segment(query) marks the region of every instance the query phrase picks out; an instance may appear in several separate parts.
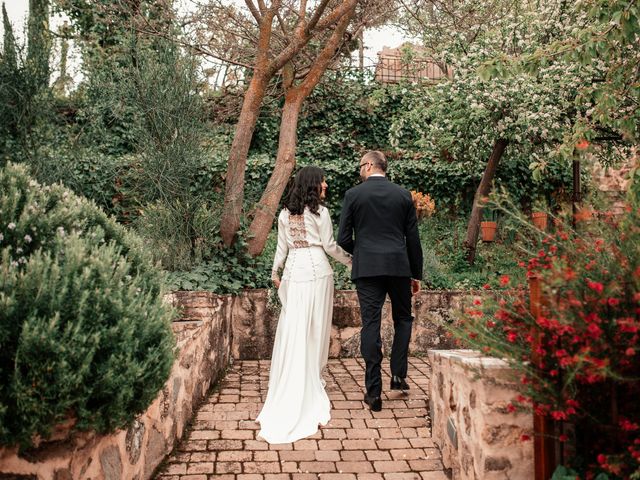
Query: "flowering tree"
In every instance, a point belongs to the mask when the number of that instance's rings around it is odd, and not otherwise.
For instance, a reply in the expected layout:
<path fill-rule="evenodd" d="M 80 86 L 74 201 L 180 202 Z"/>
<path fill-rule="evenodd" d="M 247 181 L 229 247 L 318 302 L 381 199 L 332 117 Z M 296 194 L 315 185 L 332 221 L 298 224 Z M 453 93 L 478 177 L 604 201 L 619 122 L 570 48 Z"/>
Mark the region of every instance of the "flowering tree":
<path fill-rule="evenodd" d="M 640 362 L 640 198 L 636 193 L 622 218 L 604 215 L 598 220 L 583 216 L 579 233 L 561 222 L 554 234 L 540 232 L 503 203 L 497 207 L 518 219 L 523 227 L 528 228 L 527 237 L 535 239 L 530 245 L 528 262 L 520 263 L 529 278 L 539 278 L 543 300 L 538 313 L 530 310 L 527 284 L 511 284 L 511 279 L 505 276 L 500 279 L 505 290 L 476 300 L 466 312 L 463 328 L 458 331 L 468 343 L 490 355 L 506 359 L 520 376 L 523 392 L 510 404 L 510 409 L 530 408 L 540 415 L 575 423 L 576 451 L 585 458 L 587 479 L 606 471 L 606 478 L 638 478 L 640 471 Z M 567 442 L 568 436 L 563 432 L 558 440 Z"/>
<path fill-rule="evenodd" d="M 536 75 L 550 64 L 572 64 L 586 69 L 593 68 L 591 80 L 580 85 L 574 103 L 583 107 L 574 111 L 574 126 L 570 134 L 565 136 L 562 152 L 565 157 L 569 157 L 588 147 L 590 143 L 605 145 L 615 142 L 626 145 L 637 143 L 639 137 L 640 113 L 640 91 L 638 87 L 640 60 L 638 41 L 640 33 L 640 10 L 635 1 L 614 1 L 581 0 L 567 4 L 567 15 L 574 19 L 572 27 L 550 41 L 540 45 L 534 51 L 516 52 L 508 56 L 497 56 L 484 66 L 484 76 L 501 76 L 525 73 Z M 533 167 L 537 170 L 543 170 L 547 162 L 543 158 Z"/>
<path fill-rule="evenodd" d="M 542 47 L 565 35 L 573 29 L 577 20 L 564 1 L 552 0 L 539 7 L 528 1 L 510 2 L 511 8 L 502 8 L 499 15 L 490 16 L 486 24 L 473 23 L 471 27 L 463 25 L 457 35 L 444 36 L 446 49 L 435 50 L 433 54 L 453 70 L 453 78 L 437 85 L 415 103 L 412 114 L 396 122 L 395 131 L 400 132 L 409 127 L 418 129 L 420 146 L 433 158 L 464 163 L 472 170 L 484 167 L 484 174 L 478 189 L 467 232 L 466 245 L 469 251 L 469 261 L 473 262 L 481 212 L 480 200 L 489 193 L 493 178 L 504 154 L 505 161 L 520 159 L 532 164 L 563 158 L 559 148 L 582 108 L 576 101 L 577 92 L 601 73 L 604 66 L 600 64 L 583 65 L 573 62 L 560 60 L 540 67 L 533 75 L 524 71 L 510 75 L 478 75 L 479 69 L 489 61 L 510 54 L 532 54 Z M 542 170 L 535 170 L 534 179 L 542 179 Z M 460 8 L 468 8 L 468 2 L 462 2 Z"/>

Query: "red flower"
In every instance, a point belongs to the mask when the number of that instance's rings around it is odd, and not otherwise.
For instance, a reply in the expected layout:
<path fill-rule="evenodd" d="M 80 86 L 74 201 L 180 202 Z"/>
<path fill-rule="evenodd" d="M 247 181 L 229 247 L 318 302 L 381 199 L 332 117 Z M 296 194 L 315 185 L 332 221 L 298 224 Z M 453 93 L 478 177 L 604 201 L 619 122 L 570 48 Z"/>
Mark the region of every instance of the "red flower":
<path fill-rule="evenodd" d="M 561 358 L 559 363 L 562 368 L 565 368 L 575 363 L 575 359 L 573 357 L 567 356 L 562 358 Z"/>
<path fill-rule="evenodd" d="M 566 281 L 570 281 L 574 280 L 577 276 L 576 272 L 569 267 L 568 266 L 565 270 L 564 277 Z"/>
<path fill-rule="evenodd" d="M 515 412 L 516 411 L 516 407 L 512 404 L 510 402 L 507 406 L 507 410 L 511 413 Z"/>
<path fill-rule="evenodd" d="M 490 289 L 491 288 L 489 284 L 484 284 L 482 288 L 486 290 Z"/>
<path fill-rule="evenodd" d="M 640 428 L 637 423 L 633 423 L 627 419 L 621 419 L 620 424 L 621 428 L 626 431 L 634 431 L 639 429 Z"/>
<path fill-rule="evenodd" d="M 599 282 L 595 282 L 589 281 L 587 283 L 588 287 L 597 292 L 598 293 L 602 293 L 602 292 L 604 288 L 603 284 Z"/>
<path fill-rule="evenodd" d="M 476 306 L 482 305 L 482 301 L 481 300 L 476 298 L 476 299 L 473 300 L 473 305 L 477 305 Z"/>
<path fill-rule="evenodd" d="M 502 275 L 499 280 L 499 281 L 502 286 L 504 286 L 508 285 L 510 281 L 510 277 L 507 275 Z"/>
<path fill-rule="evenodd" d="M 585 150 L 589 147 L 590 143 L 585 139 L 580 139 L 576 144 L 576 148 L 579 150 Z"/>
<path fill-rule="evenodd" d="M 609 306 L 614 307 L 618 305 L 619 305 L 620 301 L 619 299 L 610 297 L 610 298 L 607 299 L 607 302 Z"/>
<path fill-rule="evenodd" d="M 520 438 L 522 442 L 530 440 L 530 436 L 525 434 L 522 434 Z"/>
<path fill-rule="evenodd" d="M 507 335 L 507 340 L 512 343 L 514 343 L 515 342 L 517 338 L 517 334 L 513 332 L 509 332 Z"/>
<path fill-rule="evenodd" d="M 636 353 L 635 352 L 634 348 L 630 347 L 625 350 L 625 355 L 628 356 L 632 356 Z"/>
<path fill-rule="evenodd" d="M 597 456 L 597 460 L 600 465 L 604 464 L 607 462 L 607 458 L 606 455 L 602 454 L 600 454 Z"/>
<path fill-rule="evenodd" d="M 637 333 L 640 329 L 640 324 L 635 323 L 634 318 L 628 317 L 626 318 L 622 318 L 617 320 L 617 324 L 621 332 L 626 333 Z"/>
<path fill-rule="evenodd" d="M 592 338 L 597 339 L 601 336 L 603 332 L 601 328 L 597 325 L 595 323 L 591 323 L 587 328 L 587 330 L 589 334 Z"/>
<path fill-rule="evenodd" d="M 562 442 L 566 442 L 568 440 L 568 436 L 565 434 L 561 434 L 559 437 L 559 441 Z"/>
<path fill-rule="evenodd" d="M 567 415 L 566 412 L 562 411 L 553 411 L 552 410 L 551 415 L 555 420 L 565 420 L 567 419 Z"/>

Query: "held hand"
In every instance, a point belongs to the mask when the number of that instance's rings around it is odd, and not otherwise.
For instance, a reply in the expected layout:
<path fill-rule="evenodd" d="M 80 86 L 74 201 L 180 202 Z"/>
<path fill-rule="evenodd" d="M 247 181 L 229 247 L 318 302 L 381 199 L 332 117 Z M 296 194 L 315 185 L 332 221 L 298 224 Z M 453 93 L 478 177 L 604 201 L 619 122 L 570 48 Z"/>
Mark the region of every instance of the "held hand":
<path fill-rule="evenodd" d="M 272 280 L 276 288 L 279 289 L 280 287 L 281 282 L 279 278 L 273 278 Z"/>
<path fill-rule="evenodd" d="M 421 284 L 420 280 L 412 279 L 411 282 L 411 287 L 412 295 L 414 295 L 418 293 L 421 289 Z"/>

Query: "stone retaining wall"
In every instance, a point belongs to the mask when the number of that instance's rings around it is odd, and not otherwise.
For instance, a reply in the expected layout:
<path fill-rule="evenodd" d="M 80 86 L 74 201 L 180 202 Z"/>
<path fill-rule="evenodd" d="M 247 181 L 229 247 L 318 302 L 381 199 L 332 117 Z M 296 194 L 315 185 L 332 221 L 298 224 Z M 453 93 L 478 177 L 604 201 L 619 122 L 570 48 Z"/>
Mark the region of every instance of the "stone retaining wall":
<path fill-rule="evenodd" d="M 168 295 L 167 300 L 182 309 L 181 319 L 173 324 L 179 351 L 168 380 L 156 399 L 128 430 L 102 436 L 91 432 L 76 433 L 69 438 L 59 438 L 45 443 L 19 457 L 14 449 L 0 448 L 0 478 L 50 480 L 90 479 L 95 480 L 147 480 L 182 436 L 196 406 L 204 397 L 212 384 L 220 378 L 232 358 L 245 360 L 270 358 L 279 311 L 268 308 L 268 290 L 251 290 L 234 297 L 204 292 L 178 292 Z M 458 308 L 464 296 L 459 292 L 438 292 L 426 291 L 413 298 L 415 318 L 411 354 L 425 353 L 429 348 L 452 348 L 452 341 L 446 334 L 444 325 L 453 321 L 453 312 Z M 335 298 L 330 353 L 333 357 L 359 356 L 359 339 L 360 321 L 357 297 L 354 291 L 338 291 Z M 389 301 L 383 309 L 382 337 L 385 351 L 390 351 L 393 332 Z"/>
<path fill-rule="evenodd" d="M 516 394 L 513 372 L 506 363 L 498 359 L 481 356 L 478 352 L 467 350 L 449 350 L 445 351 L 429 351 L 429 358 L 432 370 L 430 404 L 432 437 L 441 450 L 444 466 L 452 470 L 454 480 L 530 479 L 534 477 L 533 464 L 533 440 L 521 441 L 522 434 L 533 438 L 532 414 L 509 412 L 507 406 Z"/>
<path fill-rule="evenodd" d="M 264 290 L 251 290 L 243 293 L 234 299 L 232 310 L 233 358 L 245 360 L 270 358 L 276 329 L 279 311 L 268 308 L 268 292 Z M 413 310 L 415 317 L 410 351 L 413 355 L 426 354 L 427 350 L 454 348 L 453 339 L 448 336 L 445 329 L 446 324 L 453 322 L 455 313 L 460 307 L 466 293 L 455 291 L 422 291 L 413 298 Z M 360 328 L 361 324 L 358 300 L 355 291 L 337 291 L 335 297 L 329 357 L 360 357 Z M 382 334 L 383 350 L 387 355 L 390 351 L 393 334 L 390 303 L 388 299 L 383 309 Z"/>
<path fill-rule="evenodd" d="M 109 480 L 138 480 L 149 479 L 157 467 L 182 436 L 196 406 L 204 397 L 212 383 L 219 379 L 230 361 L 231 347 L 231 326 L 229 310 L 229 299 L 204 292 L 193 295 L 179 291 L 167 298 L 175 304 L 199 305 L 207 311 L 207 315 L 198 320 L 183 319 L 173 324 L 179 350 L 169 378 L 164 387 L 150 407 L 134 423 L 128 430 L 102 436 L 88 431 L 45 444 L 18 457 L 15 449 L 0 449 L 0 478 L 46 480 L 104 479 Z"/>

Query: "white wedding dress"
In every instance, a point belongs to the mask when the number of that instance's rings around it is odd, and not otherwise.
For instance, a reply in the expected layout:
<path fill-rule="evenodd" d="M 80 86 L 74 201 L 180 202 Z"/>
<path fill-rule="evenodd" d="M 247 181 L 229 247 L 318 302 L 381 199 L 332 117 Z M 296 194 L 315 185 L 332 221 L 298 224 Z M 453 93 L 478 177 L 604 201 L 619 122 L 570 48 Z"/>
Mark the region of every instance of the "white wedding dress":
<path fill-rule="evenodd" d="M 270 443 L 288 443 L 315 434 L 319 424 L 325 425 L 330 419 L 330 401 L 324 389 L 324 383 L 321 374 L 327 362 L 330 338 L 334 288 L 333 272 L 326 254 L 349 266 L 351 260 L 350 255 L 337 245 L 334 239 L 331 219 L 327 208 L 319 206 L 319 215 L 312 214 L 307 207 L 302 215 L 292 215 L 284 208 L 278 217 L 278 243 L 274 260 L 272 277 L 279 278 L 278 271 L 285 265 L 278 293 L 282 306 L 278 322 L 272 356 L 267 398 L 261 411 L 256 420 L 262 425 L 258 436 Z"/>

